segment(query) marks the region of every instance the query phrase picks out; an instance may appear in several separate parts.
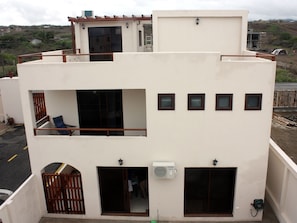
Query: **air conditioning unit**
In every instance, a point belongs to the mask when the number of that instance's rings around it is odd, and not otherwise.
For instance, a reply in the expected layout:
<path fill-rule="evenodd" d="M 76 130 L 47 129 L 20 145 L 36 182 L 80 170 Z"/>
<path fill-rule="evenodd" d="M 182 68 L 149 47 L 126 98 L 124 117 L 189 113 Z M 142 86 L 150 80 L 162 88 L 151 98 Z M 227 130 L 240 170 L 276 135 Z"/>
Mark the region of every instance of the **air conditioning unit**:
<path fill-rule="evenodd" d="M 153 162 L 152 167 L 153 165 L 153 172 L 155 177 L 159 179 L 171 179 L 175 178 L 177 171 L 175 167 L 175 163 L 174 162 L 162 161 L 155 161 L 157 162 Z"/>

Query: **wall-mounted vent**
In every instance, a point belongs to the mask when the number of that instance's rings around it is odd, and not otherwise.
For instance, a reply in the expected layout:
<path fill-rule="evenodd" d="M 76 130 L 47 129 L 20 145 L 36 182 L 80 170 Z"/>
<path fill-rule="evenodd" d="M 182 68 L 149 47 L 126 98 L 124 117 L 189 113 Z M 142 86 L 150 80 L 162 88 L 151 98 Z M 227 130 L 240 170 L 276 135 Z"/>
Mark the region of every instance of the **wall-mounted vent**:
<path fill-rule="evenodd" d="M 153 172 L 155 177 L 161 179 L 171 179 L 175 178 L 176 174 L 177 171 L 175 167 L 175 163 L 174 162 L 160 161 L 155 161 L 157 162 L 153 162 Z"/>

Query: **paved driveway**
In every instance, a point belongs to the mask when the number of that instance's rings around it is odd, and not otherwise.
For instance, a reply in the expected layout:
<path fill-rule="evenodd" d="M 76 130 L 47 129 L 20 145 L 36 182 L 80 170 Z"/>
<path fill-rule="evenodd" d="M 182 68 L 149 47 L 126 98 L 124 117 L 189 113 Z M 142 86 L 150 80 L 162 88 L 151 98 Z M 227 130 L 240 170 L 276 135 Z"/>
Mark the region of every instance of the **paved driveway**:
<path fill-rule="evenodd" d="M 4 134 L 0 135 L 0 188 L 7 189 L 14 191 L 31 175 L 31 171 L 27 144 L 23 125 L 18 127 L 10 128 Z"/>

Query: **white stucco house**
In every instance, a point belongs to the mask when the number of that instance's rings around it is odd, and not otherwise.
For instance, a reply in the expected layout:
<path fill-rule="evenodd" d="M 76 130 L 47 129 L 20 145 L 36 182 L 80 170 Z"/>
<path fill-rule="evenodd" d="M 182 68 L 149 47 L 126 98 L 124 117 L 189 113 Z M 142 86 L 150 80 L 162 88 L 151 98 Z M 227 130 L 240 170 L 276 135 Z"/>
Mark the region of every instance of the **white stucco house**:
<path fill-rule="evenodd" d="M 73 54 L 57 51 L 44 53 L 34 61 L 18 63 L 18 70 L 22 107 L 30 156 L 32 173 L 37 177 L 36 187 L 40 194 L 39 205 L 43 216 L 54 217 L 129 220 L 200 221 L 260 221 L 262 217 L 261 207 L 257 211 L 250 203 L 264 199 L 268 160 L 268 156 L 276 64 L 272 56 L 262 55 L 246 50 L 247 24 L 248 13 L 244 11 L 154 11 L 151 16 L 78 17 L 69 19 L 72 25 L 73 37 Z M 36 123 L 33 94 L 43 91 L 47 116 Z M 53 119 L 60 116 L 73 127 L 56 128 Z"/>
<path fill-rule="evenodd" d="M 19 86 L 19 82 L 18 77 L 2 77 L 4 78 L 0 78 L 0 122 L 7 123 L 8 118 L 13 118 L 14 122 L 17 123 L 23 123 L 24 121 L 21 103 L 21 100 Z"/>

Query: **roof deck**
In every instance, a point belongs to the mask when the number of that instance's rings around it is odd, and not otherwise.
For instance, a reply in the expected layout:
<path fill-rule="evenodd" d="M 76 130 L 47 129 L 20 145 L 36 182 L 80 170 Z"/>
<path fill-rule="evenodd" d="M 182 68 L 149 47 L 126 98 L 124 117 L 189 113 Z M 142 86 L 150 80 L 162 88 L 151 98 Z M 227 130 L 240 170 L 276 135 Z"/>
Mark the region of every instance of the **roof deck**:
<path fill-rule="evenodd" d="M 45 62 L 61 62 L 65 63 L 70 62 L 91 62 L 90 57 L 95 56 L 103 57 L 108 59 L 107 61 L 114 61 L 114 52 L 106 53 L 80 53 L 80 49 L 76 49 L 74 54 L 71 49 L 67 50 L 56 51 L 42 52 L 29 54 L 19 55 L 18 58 L 18 63 L 21 64 L 25 62 L 33 61 L 42 63 Z M 256 57 L 257 58 L 267 59 L 268 60 L 275 61 L 275 55 L 261 53 L 249 52 L 249 54 L 242 54 L 238 55 L 232 54 L 233 55 L 223 54 L 220 55 L 220 61 L 257 61 Z M 94 61 L 105 61 L 99 59 Z"/>

